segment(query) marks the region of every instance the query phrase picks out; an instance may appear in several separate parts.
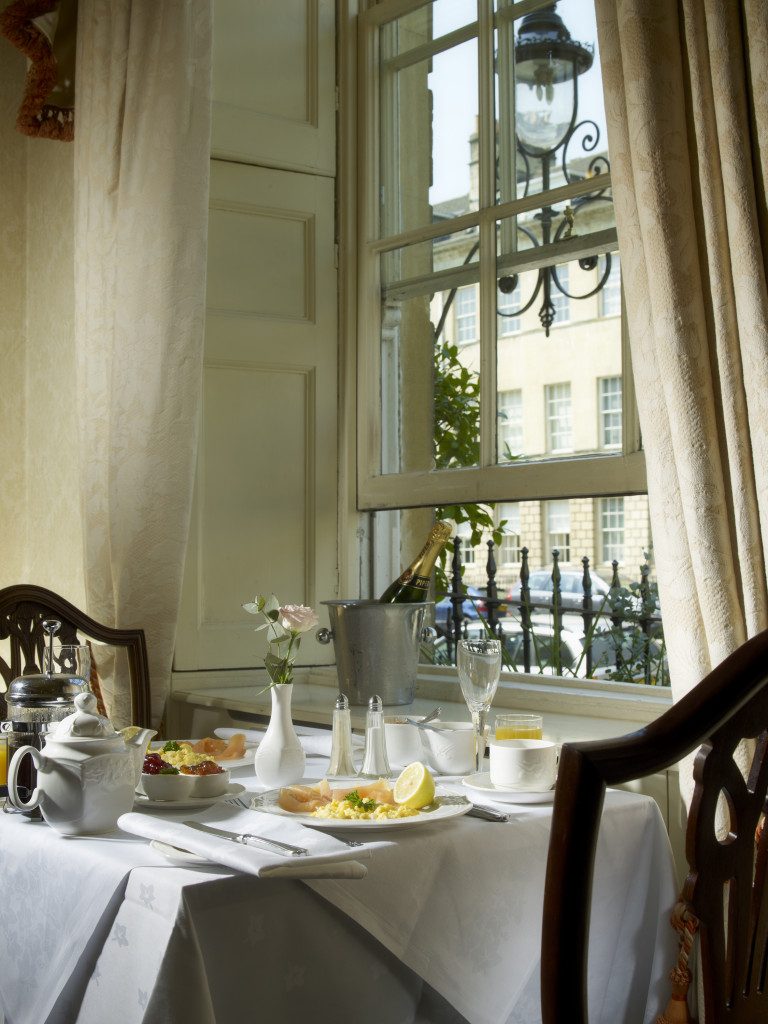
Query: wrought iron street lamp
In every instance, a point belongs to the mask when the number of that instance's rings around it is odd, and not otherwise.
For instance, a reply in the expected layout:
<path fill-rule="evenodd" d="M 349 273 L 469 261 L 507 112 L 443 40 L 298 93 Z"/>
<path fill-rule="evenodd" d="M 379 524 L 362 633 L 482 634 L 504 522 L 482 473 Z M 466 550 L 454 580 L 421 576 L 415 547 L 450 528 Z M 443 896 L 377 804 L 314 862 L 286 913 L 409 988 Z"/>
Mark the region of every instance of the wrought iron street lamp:
<path fill-rule="evenodd" d="M 582 129 L 592 129 L 582 138 L 582 147 L 587 154 L 596 148 L 601 133 L 593 120 L 579 120 L 579 77 L 592 67 L 594 56 L 593 46 L 573 39 L 553 3 L 522 18 L 514 47 L 515 132 L 517 153 L 520 159 L 520 179 L 526 196 L 534 173 L 540 177 L 542 193 L 551 188 L 551 168 L 560 160 L 564 183 L 580 180 L 568 167 L 568 148 L 575 134 Z M 555 265 L 539 268 L 535 289 L 527 302 L 518 309 L 499 311 L 501 317 L 516 317 L 528 310 L 542 292 L 539 316 L 547 337 L 557 314 L 552 298 L 553 288 L 571 299 L 585 299 L 600 291 L 610 276 L 612 258 L 607 253 L 603 272 L 595 287 L 580 295 L 572 294 L 559 279 Z M 576 211 L 588 203 L 610 200 L 602 189 L 576 199 L 562 214 L 546 204 L 536 216 L 540 224 L 540 236 L 518 221 L 517 228 L 533 246 L 545 246 L 569 236 Z M 518 274 L 499 278 L 498 287 L 503 294 L 513 294 L 518 284 Z M 607 159 L 599 154 L 588 165 L 587 176 L 609 168 Z M 598 263 L 597 255 L 578 260 L 582 270 L 593 271 Z"/>

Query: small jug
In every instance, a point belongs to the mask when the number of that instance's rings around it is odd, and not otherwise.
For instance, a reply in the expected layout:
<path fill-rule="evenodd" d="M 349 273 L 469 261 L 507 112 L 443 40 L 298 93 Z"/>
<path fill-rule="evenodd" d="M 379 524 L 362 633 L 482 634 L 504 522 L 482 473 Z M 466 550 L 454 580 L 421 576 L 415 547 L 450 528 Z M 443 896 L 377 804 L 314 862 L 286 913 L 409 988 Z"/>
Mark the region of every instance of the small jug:
<path fill-rule="evenodd" d="M 108 720 L 96 714 L 96 697 L 91 693 L 80 693 L 74 700 L 76 711 L 64 719 L 47 735 L 42 751 L 32 746 L 21 747 L 16 751 L 9 766 L 8 789 L 11 805 L 27 811 L 39 805 L 44 820 L 60 833 L 70 835 L 100 834 L 114 830 L 118 817 L 133 807 L 135 779 L 133 753 Z M 28 802 L 22 801 L 17 788 L 17 779 L 22 759 L 31 756 L 37 769 L 37 785 Z"/>

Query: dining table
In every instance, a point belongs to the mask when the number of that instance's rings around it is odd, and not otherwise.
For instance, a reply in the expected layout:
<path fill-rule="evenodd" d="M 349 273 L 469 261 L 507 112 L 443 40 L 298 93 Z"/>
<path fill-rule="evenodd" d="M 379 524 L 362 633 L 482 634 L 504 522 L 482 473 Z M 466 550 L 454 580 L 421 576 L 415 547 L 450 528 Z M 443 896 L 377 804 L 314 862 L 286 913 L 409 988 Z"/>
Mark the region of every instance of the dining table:
<path fill-rule="evenodd" d="M 471 793 L 457 777 L 436 779 L 448 803 L 466 797 L 504 813 L 503 821 L 464 814 L 435 819 L 425 814 L 413 827 L 320 831 L 249 806 L 262 793 L 251 762 L 231 771 L 238 793 L 202 809 L 167 810 L 137 806 L 112 834 L 71 838 L 21 814 L 0 814 L 0 1003 L 6 1024 L 216 1024 L 244 1020 L 274 1024 L 529 1024 L 540 1020 L 540 943 L 545 873 L 553 803 L 500 803 Z M 663 820 L 655 801 L 634 792 L 607 792 L 596 854 L 589 951 L 589 1007 L 593 1024 L 650 1024 L 664 1008 L 677 947 L 668 919 L 676 898 L 675 868 Z M 315 858 L 261 854 L 221 841 L 223 863 L 161 844 L 162 837 L 192 819 L 236 832 L 300 836 Z M 328 764 L 327 755 L 309 752 L 305 778 L 322 779 Z M 318 748 L 312 735 L 301 741 Z"/>

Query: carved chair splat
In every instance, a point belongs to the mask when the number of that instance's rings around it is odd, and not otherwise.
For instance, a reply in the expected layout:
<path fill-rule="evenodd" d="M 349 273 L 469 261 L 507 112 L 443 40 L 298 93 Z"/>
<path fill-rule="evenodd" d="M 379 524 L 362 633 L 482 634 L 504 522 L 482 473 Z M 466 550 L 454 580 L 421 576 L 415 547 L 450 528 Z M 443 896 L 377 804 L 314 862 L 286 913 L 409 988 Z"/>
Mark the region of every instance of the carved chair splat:
<path fill-rule="evenodd" d="M 64 644 L 75 644 L 90 640 L 125 649 L 127 657 L 131 690 L 132 722 L 144 727 L 150 727 L 150 696 L 148 663 L 145 637 L 143 629 L 118 629 L 98 623 L 65 599 L 47 589 L 29 584 L 20 584 L 0 589 L 0 641 L 9 640 L 9 655 L 7 660 L 0 655 L 0 673 L 6 685 L 20 674 L 40 673 L 46 636 L 41 623 L 46 619 L 56 618 L 62 623 L 57 638 Z M 5 717 L 5 703 L 0 693 L 0 710 Z"/>
<path fill-rule="evenodd" d="M 616 739 L 563 745 L 555 799 L 546 878 L 542 941 L 542 1024 L 587 1024 L 586 979 L 589 912 L 597 835 L 606 786 L 617 785 L 667 769 L 699 747 L 694 764 L 694 790 L 686 832 L 686 853 L 689 869 L 675 913 L 680 932 L 690 945 L 695 930 L 699 934 L 706 1019 L 711 1024 L 765 1024 L 768 1017 L 768 829 L 764 825 L 768 793 L 768 634 L 767 630 L 744 644 L 655 722 L 639 731 Z M 741 739 L 754 739 L 756 750 L 745 778 L 733 757 Z M 684 950 L 672 975 L 676 992 L 684 994 L 689 979 Z"/>

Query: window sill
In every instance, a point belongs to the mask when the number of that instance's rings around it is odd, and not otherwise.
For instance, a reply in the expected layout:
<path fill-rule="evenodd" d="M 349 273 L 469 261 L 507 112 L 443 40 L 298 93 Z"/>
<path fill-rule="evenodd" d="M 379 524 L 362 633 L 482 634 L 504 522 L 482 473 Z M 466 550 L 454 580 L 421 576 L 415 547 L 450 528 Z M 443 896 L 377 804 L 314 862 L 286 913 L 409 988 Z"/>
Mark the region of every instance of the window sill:
<path fill-rule="evenodd" d="M 544 716 L 547 735 L 556 740 L 609 738 L 642 727 L 655 719 L 672 705 L 669 689 L 639 685 L 504 673 L 493 702 L 493 710 L 510 709 L 541 712 Z M 178 705 L 225 710 L 235 717 L 239 714 L 268 716 L 271 709 L 271 695 L 263 689 L 267 674 L 258 669 L 172 673 L 172 700 Z M 438 702 L 443 706 L 443 720 L 466 719 L 468 715 L 454 669 L 440 666 L 421 666 L 414 703 L 388 709 L 393 714 L 423 715 Z M 329 725 L 338 682 L 335 667 L 317 667 L 297 671 L 292 713 L 297 721 Z M 352 707 L 352 721 L 355 728 L 365 728 L 365 707 Z"/>

